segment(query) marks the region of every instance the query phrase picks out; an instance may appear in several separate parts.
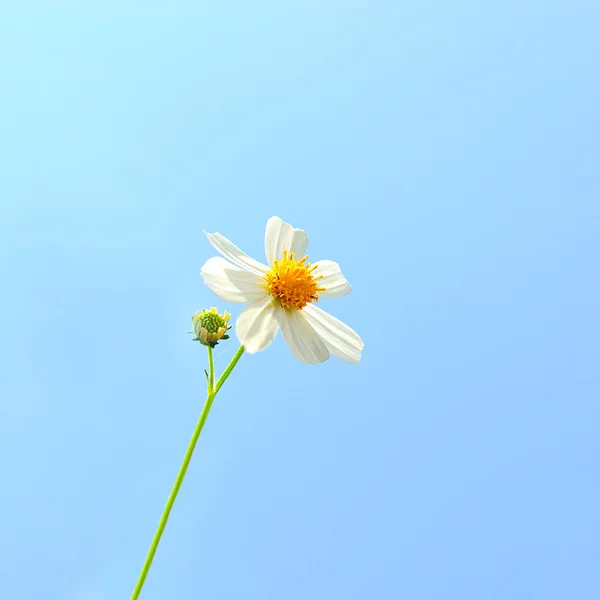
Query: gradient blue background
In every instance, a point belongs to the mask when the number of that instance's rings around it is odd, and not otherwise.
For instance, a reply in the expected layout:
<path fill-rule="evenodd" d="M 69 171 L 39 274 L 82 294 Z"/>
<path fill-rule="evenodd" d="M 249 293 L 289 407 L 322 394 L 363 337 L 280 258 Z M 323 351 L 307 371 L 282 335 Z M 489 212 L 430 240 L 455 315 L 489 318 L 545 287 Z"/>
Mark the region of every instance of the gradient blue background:
<path fill-rule="evenodd" d="M 214 253 L 201 231 L 219 231 L 262 261 L 264 223 L 272 214 L 308 231 L 310 258 L 338 260 L 355 289 L 349 297 L 319 304 L 361 332 L 366 346 L 358 368 L 333 360 L 310 368 L 295 361 L 280 337 L 268 351 L 244 358 L 215 404 L 142 595 L 143 600 L 224 599 L 594 600 L 600 597 L 599 358 L 600 157 L 600 5 L 593 2 L 369 2 L 101 2 L 5 2 L 0 18 L 0 365 L 0 597 L 13 600 L 121 600 L 129 596 L 203 401 L 205 352 L 186 335 L 193 311 L 216 304 L 238 315 L 240 307 L 216 300 L 199 278 L 200 265 Z M 217 348 L 217 364 L 222 369 L 237 347 L 234 340 Z"/>

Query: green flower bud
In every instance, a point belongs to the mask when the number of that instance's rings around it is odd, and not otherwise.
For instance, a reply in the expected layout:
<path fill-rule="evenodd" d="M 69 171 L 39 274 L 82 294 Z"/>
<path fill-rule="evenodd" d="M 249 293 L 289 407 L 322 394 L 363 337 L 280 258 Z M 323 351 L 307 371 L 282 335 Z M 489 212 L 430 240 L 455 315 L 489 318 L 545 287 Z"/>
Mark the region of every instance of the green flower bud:
<path fill-rule="evenodd" d="M 232 327 L 227 324 L 231 315 L 226 310 L 222 315 L 218 313 L 217 308 L 213 307 L 209 310 L 204 309 L 195 313 L 192 318 L 193 328 L 196 335 L 194 340 L 199 342 L 206 346 L 213 348 L 217 345 L 219 340 L 223 340 L 230 339 L 226 332 Z"/>

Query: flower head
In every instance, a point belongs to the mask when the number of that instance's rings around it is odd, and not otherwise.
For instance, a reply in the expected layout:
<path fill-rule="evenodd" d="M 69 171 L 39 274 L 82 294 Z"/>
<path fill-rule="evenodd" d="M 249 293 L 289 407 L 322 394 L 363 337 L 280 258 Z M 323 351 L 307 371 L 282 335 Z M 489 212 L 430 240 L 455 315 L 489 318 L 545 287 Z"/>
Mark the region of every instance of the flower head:
<path fill-rule="evenodd" d="M 216 295 L 227 301 L 248 304 L 236 320 L 236 335 L 248 352 L 253 353 L 264 349 L 271 343 L 279 330 L 296 358 L 305 363 L 314 363 L 326 361 L 331 354 L 354 365 L 360 360 L 363 342 L 355 331 L 315 305 L 320 298 L 336 298 L 347 294 L 352 290 L 336 262 L 326 260 L 310 263 L 305 253 L 309 239 L 303 230 L 294 228 L 277 217 L 271 217 L 267 223 L 265 235 L 265 252 L 268 266 L 254 260 L 219 233 L 206 234 L 209 241 L 224 257 L 213 257 L 204 264 L 201 270 L 205 283 Z"/>
<path fill-rule="evenodd" d="M 217 308 L 213 307 L 209 310 L 204 309 L 195 313 L 192 317 L 193 326 L 196 337 L 193 339 L 199 341 L 204 345 L 213 348 L 217 345 L 219 340 L 230 339 L 226 332 L 232 327 L 228 325 L 230 315 L 226 310 L 222 315 L 218 313 Z"/>

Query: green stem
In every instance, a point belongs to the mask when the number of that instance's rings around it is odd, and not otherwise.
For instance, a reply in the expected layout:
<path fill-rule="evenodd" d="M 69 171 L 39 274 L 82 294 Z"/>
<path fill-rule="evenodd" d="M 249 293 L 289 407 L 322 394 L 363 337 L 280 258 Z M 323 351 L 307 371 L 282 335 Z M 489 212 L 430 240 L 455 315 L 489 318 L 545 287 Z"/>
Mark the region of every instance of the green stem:
<path fill-rule="evenodd" d="M 209 396 L 213 392 L 214 388 L 215 378 L 214 371 L 214 367 L 213 352 L 210 346 L 206 349 L 208 350 L 209 369 L 208 392 Z"/>
<path fill-rule="evenodd" d="M 190 441 L 180 468 L 164 509 L 142 569 L 130 600 L 137 600 L 140 594 L 149 571 L 155 554 L 173 506 L 187 471 L 195 447 L 212 406 L 215 396 L 234 368 L 244 352 L 244 346 L 240 347 L 217 382 L 216 387 L 214 385 L 214 364 L 211 350 L 209 347 L 209 391 L 203 408 Z"/>
<path fill-rule="evenodd" d="M 231 372 L 236 365 L 240 359 L 244 351 L 244 347 L 245 346 L 241 345 L 225 370 L 220 377 L 216 384 L 214 393 L 216 394 L 229 376 Z"/>

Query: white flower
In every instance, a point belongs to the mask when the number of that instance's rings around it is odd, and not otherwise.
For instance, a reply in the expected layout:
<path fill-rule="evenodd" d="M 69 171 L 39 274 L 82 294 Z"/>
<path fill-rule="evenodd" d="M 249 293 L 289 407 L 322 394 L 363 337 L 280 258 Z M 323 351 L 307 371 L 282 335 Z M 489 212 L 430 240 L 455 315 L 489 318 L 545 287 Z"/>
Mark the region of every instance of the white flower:
<path fill-rule="evenodd" d="M 358 364 L 363 346 L 362 340 L 355 331 L 314 304 L 320 298 L 333 298 L 347 295 L 352 290 L 336 262 L 324 260 L 310 265 L 305 254 L 309 239 L 303 230 L 294 228 L 277 217 L 271 217 L 267 222 L 265 236 L 265 250 L 268 267 L 250 257 L 219 233 L 205 233 L 212 246 L 224 256 L 210 258 L 200 270 L 205 283 L 217 296 L 229 302 L 248 303 L 238 318 L 236 324 L 236 336 L 250 354 L 264 349 L 272 342 L 280 328 L 284 338 L 295 357 L 304 363 L 316 363 L 326 361 L 331 354 L 349 363 Z"/>

